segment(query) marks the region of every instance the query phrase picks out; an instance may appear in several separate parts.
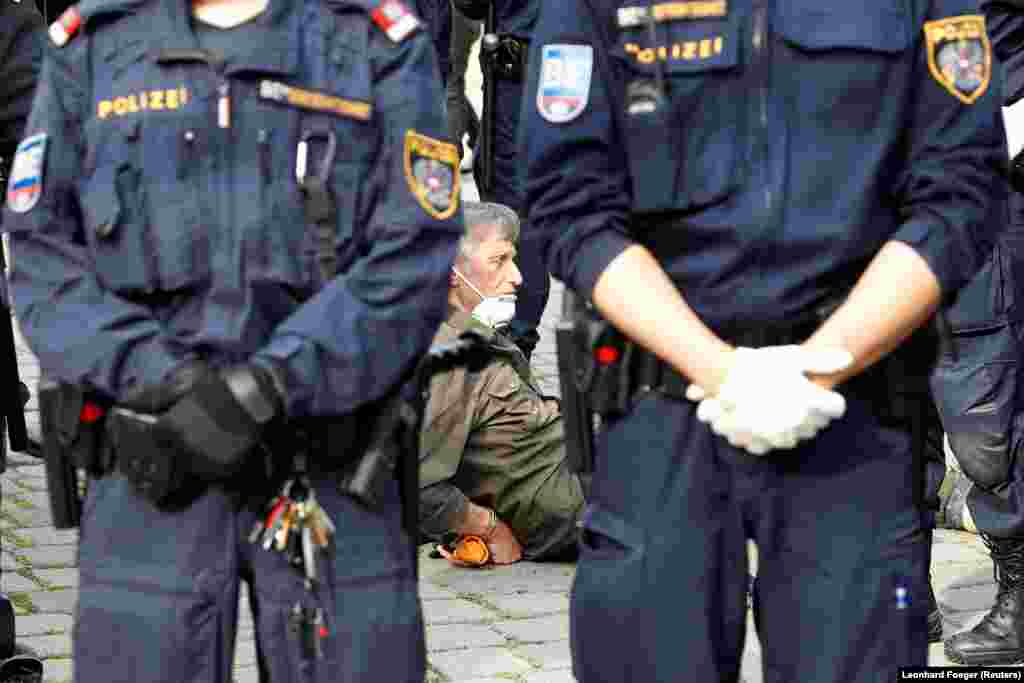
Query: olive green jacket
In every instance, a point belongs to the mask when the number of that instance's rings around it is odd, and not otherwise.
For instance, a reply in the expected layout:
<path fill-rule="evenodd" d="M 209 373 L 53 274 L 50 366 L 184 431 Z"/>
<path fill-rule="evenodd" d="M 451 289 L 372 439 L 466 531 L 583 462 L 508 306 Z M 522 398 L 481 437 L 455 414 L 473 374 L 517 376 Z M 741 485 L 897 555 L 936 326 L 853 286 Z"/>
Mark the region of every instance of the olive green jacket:
<path fill-rule="evenodd" d="M 489 338 L 494 359 L 478 372 L 459 367 L 433 378 L 420 437 L 421 530 L 430 537 L 441 538 L 458 524 L 469 500 L 494 509 L 502 520 L 509 524 L 524 548 L 524 557 L 531 559 L 558 553 L 575 544 L 575 524 L 582 510 L 583 500 L 579 479 L 567 469 L 563 425 L 558 399 L 544 395 L 532 375 L 528 361 L 510 339 L 472 318 L 469 314 L 453 309 L 435 337 L 434 343 L 450 342 L 470 327 Z"/>

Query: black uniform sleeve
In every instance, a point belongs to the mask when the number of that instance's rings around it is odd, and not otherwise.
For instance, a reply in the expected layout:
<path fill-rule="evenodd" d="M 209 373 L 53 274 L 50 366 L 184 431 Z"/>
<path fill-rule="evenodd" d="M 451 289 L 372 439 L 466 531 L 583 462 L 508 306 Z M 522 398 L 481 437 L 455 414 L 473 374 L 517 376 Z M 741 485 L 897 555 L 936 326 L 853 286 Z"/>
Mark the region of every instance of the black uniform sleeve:
<path fill-rule="evenodd" d="M 983 4 L 987 28 L 995 55 L 1003 66 L 1004 80 L 1004 105 L 1009 106 L 1024 97 L 1024 2 L 1017 7 L 1005 2 Z"/>
<path fill-rule="evenodd" d="M 20 137 L 31 108 L 33 95 L 42 57 L 42 48 L 45 34 L 42 16 L 32 4 L 31 0 L 14 3 L 9 0 L 0 0 L 5 6 L 0 13 L 0 156 L 9 159 Z"/>

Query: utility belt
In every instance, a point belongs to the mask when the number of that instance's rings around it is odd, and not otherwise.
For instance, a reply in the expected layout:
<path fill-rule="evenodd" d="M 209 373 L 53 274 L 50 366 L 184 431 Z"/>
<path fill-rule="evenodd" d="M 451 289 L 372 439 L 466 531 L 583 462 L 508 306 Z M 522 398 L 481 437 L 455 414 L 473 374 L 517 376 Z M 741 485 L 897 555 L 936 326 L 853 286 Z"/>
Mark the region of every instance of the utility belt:
<path fill-rule="evenodd" d="M 154 434 L 145 432 L 155 426 L 156 417 L 131 412 L 84 392 L 81 387 L 45 379 L 40 380 L 38 392 L 44 457 L 54 525 L 58 528 L 78 527 L 89 478 L 98 479 L 120 471 L 146 498 L 162 500 L 180 490 L 191 499 L 210 484 L 181 481 L 189 473 L 175 472 L 166 452 L 154 447 Z M 230 491 L 235 481 L 244 483 L 245 495 L 271 494 L 280 483 L 295 475 L 300 455 L 306 474 L 333 479 L 340 490 L 372 508 L 378 505 L 387 482 L 396 478 L 399 458 L 408 444 L 403 442 L 399 422 L 409 417 L 398 409 L 404 405 L 396 402 L 376 409 L 374 417 L 358 414 L 327 418 L 310 418 L 269 425 L 256 451 L 246 457 L 243 471 L 229 482 L 217 482 Z"/>
<path fill-rule="evenodd" d="M 482 51 L 485 66 L 496 79 L 517 82 L 523 81 L 525 74 L 529 49 L 529 41 L 510 34 L 499 34 L 485 34 L 482 44 Z"/>
<path fill-rule="evenodd" d="M 684 399 L 690 381 L 673 367 L 650 352 L 637 347 L 631 354 L 633 367 L 626 369 L 630 377 L 629 383 L 632 389 L 629 398 L 638 391 L 657 391 L 670 397 Z M 714 329 L 717 336 L 734 347 L 759 348 L 769 346 L 794 345 L 802 343 L 814 333 L 820 324 L 820 319 L 816 316 L 812 319 L 791 325 L 763 325 L 741 329 L 729 327 Z M 629 345 L 636 346 L 627 341 Z"/>
<path fill-rule="evenodd" d="M 563 321 L 556 329 L 566 438 L 570 464 L 586 479 L 593 466 L 593 436 L 605 420 L 625 415 L 638 394 L 654 391 L 683 401 L 690 381 L 669 364 L 630 341 L 591 307 L 577 307 L 574 313 L 563 312 Z M 930 400 L 928 381 L 929 371 L 937 355 L 939 336 L 930 325 L 917 332 L 898 349 L 865 371 L 837 387 L 844 395 L 864 398 L 881 424 L 919 432 Z M 819 307 L 800 320 L 785 324 L 753 324 L 712 327 L 718 336 L 734 346 L 755 348 L 804 343 L 842 302 L 841 298 Z"/>
<path fill-rule="evenodd" d="M 684 399 L 690 381 L 673 367 L 656 356 L 630 341 L 611 324 L 591 310 L 586 319 L 580 322 L 576 332 L 576 358 L 573 383 L 578 391 L 585 395 L 592 410 L 603 418 L 614 417 L 626 413 L 634 396 L 639 392 L 655 391 L 674 398 Z M 817 314 L 802 321 L 785 325 L 767 324 L 736 326 L 720 326 L 713 328 L 717 336 L 733 346 L 754 348 L 802 343 L 816 331 L 823 318 Z"/>

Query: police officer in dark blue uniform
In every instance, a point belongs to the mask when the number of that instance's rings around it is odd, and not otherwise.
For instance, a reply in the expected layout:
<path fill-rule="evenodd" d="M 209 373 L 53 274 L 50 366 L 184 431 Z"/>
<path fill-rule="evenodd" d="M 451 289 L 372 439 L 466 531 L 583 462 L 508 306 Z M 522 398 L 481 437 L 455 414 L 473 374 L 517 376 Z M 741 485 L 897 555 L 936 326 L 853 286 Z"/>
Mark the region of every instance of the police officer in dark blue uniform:
<path fill-rule="evenodd" d="M 1021 196 L 1014 191 L 1011 201 L 1013 220 L 1001 235 L 990 259 L 962 291 L 948 312 L 954 342 L 941 354 L 932 377 L 932 388 L 947 442 L 963 474 L 949 469 L 945 483 L 954 487 L 948 510 L 957 527 L 981 534 L 992 555 L 999 590 L 989 614 L 975 627 L 946 641 L 945 652 L 951 660 L 970 665 L 1008 665 L 1024 660 L 1024 463 L 1020 457 L 1024 443 L 1024 414 L 1020 392 L 1024 323 L 1020 318 L 1022 246 L 1020 221 Z"/>
<path fill-rule="evenodd" d="M 1007 213 L 999 218 L 1005 226 L 989 260 L 958 297 L 947 313 L 955 340 L 941 356 L 932 377 L 932 388 L 949 446 L 967 480 L 954 493 L 960 499 L 959 526 L 979 533 L 991 552 L 998 589 L 991 611 L 976 626 L 947 640 L 944 651 L 951 660 L 970 665 L 1004 665 L 1024 661 L 1024 450 L 1024 396 L 1021 392 L 1024 321 L 1020 314 L 1024 303 L 1024 156 L 1019 156 L 1024 130 L 1020 100 L 1024 97 L 1024 50 L 1020 39 L 1024 30 L 1024 2 L 995 2 L 983 4 L 989 34 L 1004 77 L 1003 98 L 1005 123 L 1011 154 L 1016 155 L 1010 166 L 1014 189 L 1010 194 Z"/>
<path fill-rule="evenodd" d="M 424 352 L 444 315 L 450 268 L 461 232 L 456 149 L 441 141 L 446 129 L 436 57 L 421 20 L 399 0 L 285 0 L 187 3 L 176 0 L 86 0 L 54 22 L 36 100 L 8 187 L 6 221 L 13 253 L 12 290 L 24 332 L 46 375 L 87 390 L 106 410 L 109 438 L 85 502 L 80 543 L 81 586 L 75 624 L 75 674 L 78 681 L 231 681 L 240 579 L 245 579 L 253 608 L 261 681 L 423 681 L 425 664 L 423 630 L 409 539 L 402 530 L 398 482 L 380 478 L 372 507 L 342 493 L 343 473 L 360 455 L 380 408 Z"/>
<path fill-rule="evenodd" d="M 500 203 L 520 211 L 523 197 L 520 185 L 521 161 L 516 144 L 519 119 L 524 90 L 523 82 L 532 31 L 540 5 L 540 0 L 454 0 L 455 7 L 471 20 L 486 20 L 488 13 L 493 11 L 493 34 L 498 40 L 492 52 L 482 43 L 480 61 L 487 91 L 489 81 L 493 81 L 493 102 L 485 96 L 481 127 L 491 126 L 493 131 L 493 172 L 488 174 L 483 166 L 488 152 L 479 144 L 474 154 L 474 175 L 482 201 Z M 509 325 L 508 333 L 529 358 L 539 339 L 538 327 L 548 298 L 550 283 L 543 257 L 543 240 L 525 223 L 518 247 L 517 264 L 523 276 L 523 284 L 518 293 L 516 316 Z"/>
<path fill-rule="evenodd" d="M 632 391 L 605 409 L 570 609 L 574 673 L 579 681 L 737 680 L 745 631 L 746 541 L 757 543 L 759 588 L 755 606 L 766 681 L 895 681 L 897 666 L 926 664 L 929 541 L 922 502 L 924 472 L 912 419 L 916 404 L 884 381 L 891 376 L 926 382 L 930 356 L 904 341 L 975 273 L 990 247 L 1006 151 L 999 113 L 1000 91 L 982 16 L 970 0 L 848 2 L 750 0 L 679 2 L 568 0 L 543 5 L 534 32 L 521 131 L 527 218 L 547 242 L 550 269 L 638 345 L 619 353 L 609 341 L 596 356 L 604 375 L 623 365 Z"/>

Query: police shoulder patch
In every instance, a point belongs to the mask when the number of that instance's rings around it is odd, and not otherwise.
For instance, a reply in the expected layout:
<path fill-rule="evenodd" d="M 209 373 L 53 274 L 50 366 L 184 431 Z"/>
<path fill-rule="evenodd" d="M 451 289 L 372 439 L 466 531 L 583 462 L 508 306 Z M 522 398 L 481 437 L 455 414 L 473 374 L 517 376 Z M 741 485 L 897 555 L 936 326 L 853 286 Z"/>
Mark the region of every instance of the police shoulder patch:
<path fill-rule="evenodd" d="M 52 41 L 56 46 L 61 47 L 67 44 L 80 28 L 82 23 L 82 18 L 77 5 L 72 5 L 65 10 L 56 21 L 51 24 L 49 28 L 49 35 Z"/>
<path fill-rule="evenodd" d="M 37 204 L 42 192 L 44 162 L 48 136 L 44 132 L 26 138 L 18 145 L 11 169 L 7 192 L 7 205 L 10 210 L 17 213 L 25 213 Z"/>
<path fill-rule="evenodd" d="M 406 177 L 413 195 L 430 216 L 442 220 L 450 217 L 457 211 L 460 193 L 459 155 L 454 145 L 419 133 L 413 130 L 408 130 L 405 135 L 404 152 L 404 165 Z"/>
<path fill-rule="evenodd" d="M 421 21 L 399 0 L 384 0 L 371 13 L 372 19 L 385 33 L 391 41 L 397 43 L 401 42 L 421 27 Z"/>
<path fill-rule="evenodd" d="M 593 49 L 591 45 L 573 44 L 549 44 L 543 46 L 536 102 L 538 111 L 543 118 L 552 123 L 564 123 L 574 120 L 585 110 L 589 97 L 593 65 Z"/>
<path fill-rule="evenodd" d="M 990 83 L 992 71 L 992 50 L 985 26 L 985 18 L 981 15 L 961 15 L 928 22 L 924 25 L 925 45 L 929 70 L 934 79 L 953 96 L 966 104 L 971 104 L 985 93 Z"/>

